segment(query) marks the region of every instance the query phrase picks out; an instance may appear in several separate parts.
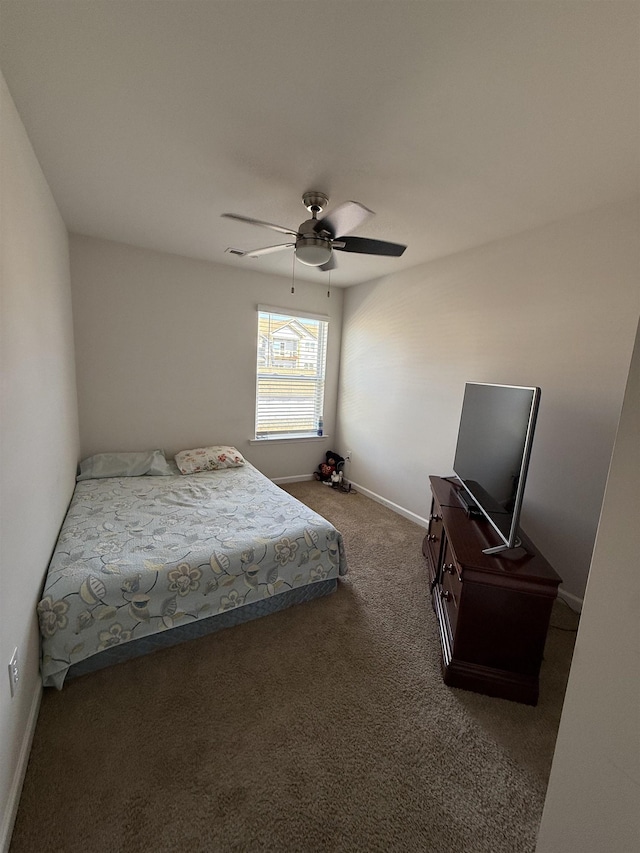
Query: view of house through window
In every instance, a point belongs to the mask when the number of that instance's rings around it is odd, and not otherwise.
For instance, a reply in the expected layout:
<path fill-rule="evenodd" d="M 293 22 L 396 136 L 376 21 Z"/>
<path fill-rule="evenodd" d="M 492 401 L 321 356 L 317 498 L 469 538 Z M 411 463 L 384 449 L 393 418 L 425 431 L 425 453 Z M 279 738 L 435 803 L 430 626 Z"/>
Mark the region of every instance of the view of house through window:
<path fill-rule="evenodd" d="M 323 414 L 328 318 L 315 315 L 296 315 L 274 308 L 258 306 L 257 394 L 256 407 L 256 438 L 317 435 L 319 421 Z"/>

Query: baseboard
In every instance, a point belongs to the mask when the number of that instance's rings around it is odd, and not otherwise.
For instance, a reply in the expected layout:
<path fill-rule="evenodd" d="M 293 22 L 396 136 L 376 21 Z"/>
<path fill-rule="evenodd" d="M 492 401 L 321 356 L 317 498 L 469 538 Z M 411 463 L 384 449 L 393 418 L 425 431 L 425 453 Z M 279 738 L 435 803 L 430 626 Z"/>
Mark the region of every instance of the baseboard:
<path fill-rule="evenodd" d="M 427 528 L 429 523 L 427 519 L 416 514 L 364 487 L 352 481 L 350 481 L 352 487 L 358 492 L 368 497 L 385 506 L 400 515 L 412 521 L 422 527 Z M 277 478 L 271 480 L 276 484 L 282 484 L 298 482 L 309 481 L 313 479 L 313 475 L 298 475 L 296 476 Z"/>
<path fill-rule="evenodd" d="M 427 528 L 429 524 L 428 519 L 420 516 L 360 485 L 352 481 L 351 482 L 352 487 L 358 492 L 383 505 L 400 515 L 417 524 L 422 527 Z"/>
<path fill-rule="evenodd" d="M 0 853 L 8 853 L 25 776 L 32 743 L 36 727 L 43 690 L 42 683 L 38 677 L 36 685 L 17 765 L 14 774 L 0 830 Z"/>
<path fill-rule="evenodd" d="M 271 479 L 276 484 L 282 484 L 298 482 L 308 481 L 313 479 L 313 475 L 306 474 L 304 475 L 298 475 L 286 477 Z"/>
<path fill-rule="evenodd" d="M 578 612 L 582 612 L 583 603 L 583 599 L 568 592 L 561 588 L 560 588 L 558 592 L 558 597 L 563 599 L 572 609 Z"/>

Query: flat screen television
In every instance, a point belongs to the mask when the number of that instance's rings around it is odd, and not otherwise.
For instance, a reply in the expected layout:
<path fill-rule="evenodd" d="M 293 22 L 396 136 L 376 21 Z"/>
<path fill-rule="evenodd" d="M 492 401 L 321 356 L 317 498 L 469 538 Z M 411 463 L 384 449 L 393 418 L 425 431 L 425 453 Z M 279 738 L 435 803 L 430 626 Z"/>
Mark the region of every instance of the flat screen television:
<path fill-rule="evenodd" d="M 465 386 L 459 431 L 454 460 L 454 473 L 464 488 L 457 492 L 468 513 L 484 516 L 499 535 L 502 543 L 494 548 L 485 549 L 484 553 L 495 553 L 519 546 L 518 527 L 541 390 L 537 387 L 510 386 L 468 382 Z"/>

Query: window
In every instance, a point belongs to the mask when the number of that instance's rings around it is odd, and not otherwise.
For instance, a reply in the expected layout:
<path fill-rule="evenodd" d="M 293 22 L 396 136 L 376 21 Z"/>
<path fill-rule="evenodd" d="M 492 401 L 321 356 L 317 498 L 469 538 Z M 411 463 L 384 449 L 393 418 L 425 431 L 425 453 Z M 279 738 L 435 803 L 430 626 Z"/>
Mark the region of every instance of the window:
<path fill-rule="evenodd" d="M 256 403 L 256 438 L 299 437 L 317 435 L 318 422 L 323 413 L 328 321 L 327 317 L 306 314 L 300 315 L 265 306 L 258 306 L 257 396 Z"/>

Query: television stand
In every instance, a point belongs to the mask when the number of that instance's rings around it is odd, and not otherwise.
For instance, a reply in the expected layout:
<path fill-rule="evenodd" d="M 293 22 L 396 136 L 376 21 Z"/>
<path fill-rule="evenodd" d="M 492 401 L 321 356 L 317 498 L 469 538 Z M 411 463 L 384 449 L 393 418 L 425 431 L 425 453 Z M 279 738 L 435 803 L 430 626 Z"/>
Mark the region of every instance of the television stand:
<path fill-rule="evenodd" d="M 442 671 L 445 684 L 533 705 L 537 704 L 539 692 L 539 674 L 551 611 L 561 579 L 529 539 L 522 533 L 523 555 L 485 552 L 498 546 L 498 536 L 489 525 L 468 516 L 459 501 L 459 487 L 442 478 L 430 476 L 432 499 L 429 526 L 422 548 L 428 567 L 432 606 L 437 617 L 442 653 Z"/>

